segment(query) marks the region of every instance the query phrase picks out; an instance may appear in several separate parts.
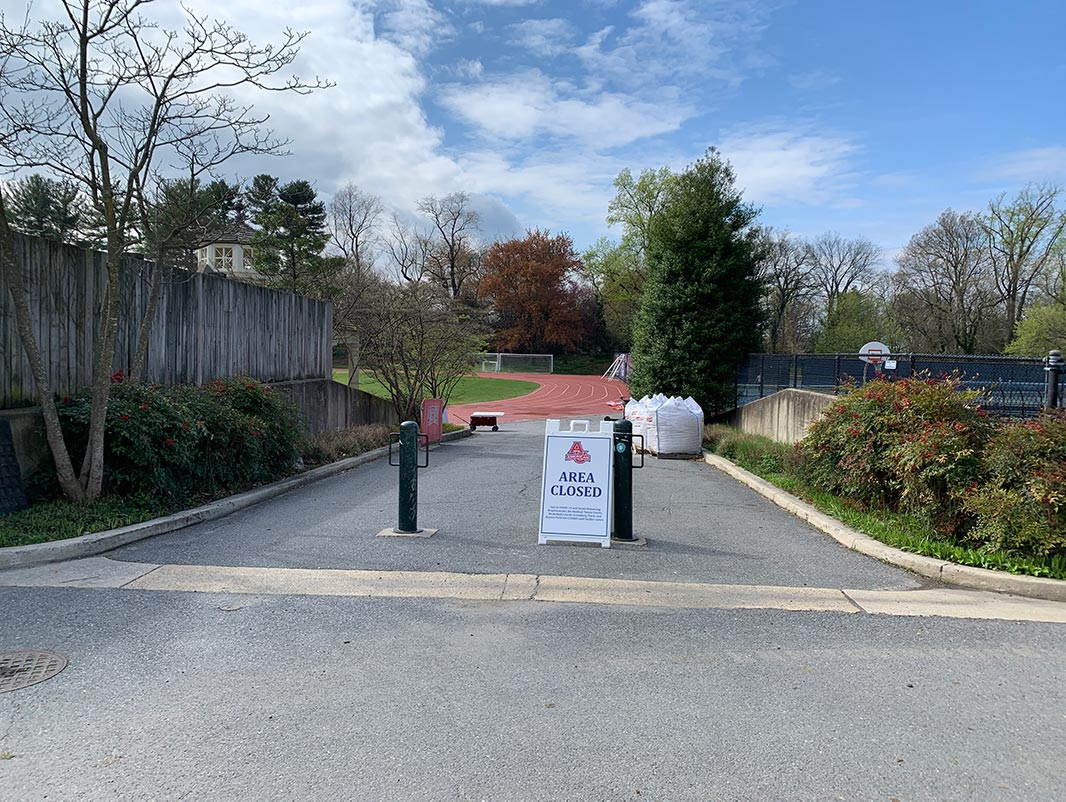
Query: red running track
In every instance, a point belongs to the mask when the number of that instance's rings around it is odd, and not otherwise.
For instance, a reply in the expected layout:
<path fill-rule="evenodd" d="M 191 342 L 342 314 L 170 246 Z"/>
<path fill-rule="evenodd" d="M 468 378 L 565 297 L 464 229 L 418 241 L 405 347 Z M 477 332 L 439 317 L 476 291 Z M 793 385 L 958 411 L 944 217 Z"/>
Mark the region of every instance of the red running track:
<path fill-rule="evenodd" d="M 609 414 L 616 417 L 620 410 L 610 407 L 607 402 L 628 398 L 628 388 L 621 381 L 604 379 L 599 376 L 507 373 L 505 377 L 535 382 L 541 387 L 527 395 L 500 401 L 479 402 L 448 407 L 448 420 L 452 423 L 467 423 L 471 413 L 476 410 L 505 412 L 501 423 L 554 418 L 567 418 L 593 415 L 601 418 Z M 480 373 L 479 376 L 487 378 L 504 378 L 500 373 Z"/>

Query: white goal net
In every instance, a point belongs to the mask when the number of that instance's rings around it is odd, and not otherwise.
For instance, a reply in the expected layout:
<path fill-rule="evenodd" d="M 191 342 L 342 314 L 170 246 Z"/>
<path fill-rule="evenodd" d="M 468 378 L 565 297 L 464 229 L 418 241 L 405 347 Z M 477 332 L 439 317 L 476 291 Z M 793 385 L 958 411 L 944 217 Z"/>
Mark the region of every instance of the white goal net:
<path fill-rule="evenodd" d="M 485 353 L 478 356 L 482 372 L 525 373 L 553 373 L 554 367 L 554 357 L 550 354 Z"/>

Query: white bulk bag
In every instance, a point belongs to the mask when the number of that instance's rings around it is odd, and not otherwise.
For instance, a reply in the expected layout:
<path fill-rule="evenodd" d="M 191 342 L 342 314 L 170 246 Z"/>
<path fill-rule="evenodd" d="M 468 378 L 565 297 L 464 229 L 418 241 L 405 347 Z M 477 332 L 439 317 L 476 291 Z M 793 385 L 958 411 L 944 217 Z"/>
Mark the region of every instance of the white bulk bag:
<path fill-rule="evenodd" d="M 645 396 L 635 403 L 631 401 L 634 405 L 630 419 L 633 426 L 633 435 L 644 435 L 646 426 L 646 407 L 651 398 Z M 639 440 L 634 442 L 640 443 Z"/>
<path fill-rule="evenodd" d="M 698 417 L 701 433 L 705 423 L 705 417 L 701 406 L 690 396 L 685 399 L 686 406 Z"/>
<path fill-rule="evenodd" d="M 649 399 L 644 405 L 643 426 L 642 432 L 644 436 L 644 449 L 653 453 L 657 453 L 655 447 L 658 436 L 656 429 L 656 412 L 667 401 L 666 397 L 660 394 L 657 394 Z"/>
<path fill-rule="evenodd" d="M 702 429 L 699 416 L 691 409 L 684 399 L 675 396 L 654 410 L 654 437 L 650 450 L 657 455 L 695 455 L 701 453 L 702 445 Z"/>

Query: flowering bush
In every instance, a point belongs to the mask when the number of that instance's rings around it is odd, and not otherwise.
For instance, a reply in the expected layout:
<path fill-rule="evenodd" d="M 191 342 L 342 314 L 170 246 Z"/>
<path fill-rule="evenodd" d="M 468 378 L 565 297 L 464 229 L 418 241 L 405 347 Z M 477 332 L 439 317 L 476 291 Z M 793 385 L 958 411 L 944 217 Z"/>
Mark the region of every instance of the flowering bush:
<path fill-rule="evenodd" d="M 288 474 L 296 462 L 300 430 L 296 412 L 286 398 L 263 384 L 243 377 L 216 381 L 203 387 L 186 385 L 168 386 L 116 383 L 112 388 L 105 428 L 105 492 L 123 496 L 171 499 L 233 490 Z M 64 435 L 77 454 L 84 448 L 88 434 L 91 398 L 87 391 L 58 405 Z"/>
<path fill-rule="evenodd" d="M 979 479 L 981 472 L 981 450 L 994 425 L 979 405 L 979 392 L 961 389 L 956 377 L 939 380 L 921 377 L 897 381 L 877 380 L 851 390 L 812 425 L 802 445 L 805 479 L 812 487 L 859 501 L 866 505 L 925 513 L 940 526 L 951 529 L 959 525 L 957 493 Z"/>
<path fill-rule="evenodd" d="M 969 488 L 962 494 L 964 508 L 974 517 L 974 524 L 966 538 L 986 548 L 1041 555 L 1066 552 L 1066 412 L 1058 411 L 1045 414 L 1034 420 L 1004 425 L 989 441 L 984 452 L 985 482 Z"/>

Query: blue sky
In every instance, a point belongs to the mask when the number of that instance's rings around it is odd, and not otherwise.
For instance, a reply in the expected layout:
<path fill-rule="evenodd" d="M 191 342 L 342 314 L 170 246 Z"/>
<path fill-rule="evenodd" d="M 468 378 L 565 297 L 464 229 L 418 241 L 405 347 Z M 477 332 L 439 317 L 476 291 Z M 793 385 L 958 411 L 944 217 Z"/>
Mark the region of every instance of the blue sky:
<path fill-rule="evenodd" d="M 770 224 L 810 235 L 831 229 L 872 238 L 891 252 L 945 207 L 980 208 L 996 193 L 1014 190 L 1029 180 L 1061 179 L 1066 171 L 1065 115 L 1056 90 L 1066 78 L 1066 57 L 1061 46 L 1066 4 L 1055 2 L 665 2 L 454 3 L 446 16 L 456 33 L 426 57 L 427 74 L 440 91 L 427 93 L 426 116 L 444 132 L 443 150 L 456 159 L 490 149 L 513 170 L 571 171 L 585 157 L 598 186 L 589 188 L 578 178 L 557 188 L 564 195 L 574 189 L 603 200 L 603 169 L 683 166 L 713 143 L 736 165 L 739 180 Z M 568 228 L 582 244 L 602 233 L 602 203 L 583 214 L 581 198 L 562 204 L 521 192 L 507 193 L 505 183 L 497 191 L 525 224 Z M 451 75 L 459 63 L 466 74 Z"/>
<path fill-rule="evenodd" d="M 334 80 L 337 87 L 305 98 L 247 92 L 242 98 L 271 114 L 276 130 L 292 139 L 291 157 L 234 162 L 229 172 L 246 178 L 259 172 L 313 180 L 324 196 L 350 180 L 400 211 L 413 209 L 418 197 L 461 190 L 474 194 L 490 238 L 538 226 L 571 233 L 579 249 L 612 232 L 604 221 L 613 179 L 622 168 L 684 167 L 714 144 L 733 165 L 749 199 L 763 208 L 763 222 L 810 237 L 827 230 L 872 238 L 891 255 L 944 208 L 979 209 L 1000 192 L 1014 192 L 1029 181 L 1066 181 L 1066 118 L 1060 88 L 1066 80 L 1066 1 L 862 0 L 569 0 L 304 0 L 298 4 L 266 4 L 258 0 L 191 0 L 191 7 L 228 20 L 260 42 L 287 26 L 310 31 L 295 69 Z M 161 0 L 145 10 L 165 26 L 181 24 L 180 6 L 171 0 Z M 24 2 L 0 0 L 9 13 L 25 13 Z M 38 0 L 34 13 L 52 14 L 54 0 Z"/>

